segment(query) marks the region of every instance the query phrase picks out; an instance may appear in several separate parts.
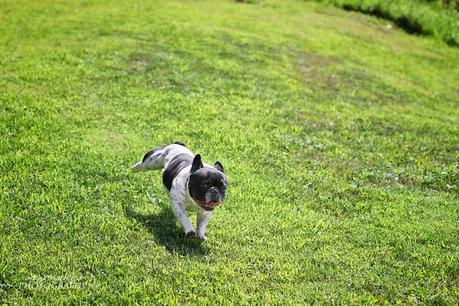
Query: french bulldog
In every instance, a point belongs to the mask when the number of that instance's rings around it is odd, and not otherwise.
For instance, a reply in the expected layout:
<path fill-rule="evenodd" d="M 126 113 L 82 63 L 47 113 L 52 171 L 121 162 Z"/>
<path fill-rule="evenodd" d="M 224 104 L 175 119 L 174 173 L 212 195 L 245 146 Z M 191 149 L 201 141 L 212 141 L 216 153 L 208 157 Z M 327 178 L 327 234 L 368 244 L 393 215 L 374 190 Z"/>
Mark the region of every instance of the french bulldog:
<path fill-rule="evenodd" d="M 165 187 L 168 191 L 172 204 L 172 209 L 176 217 L 181 224 L 187 237 L 193 237 L 197 236 L 202 239 L 206 239 L 205 233 L 207 225 L 214 209 L 222 203 L 226 197 L 228 181 L 223 168 L 222 164 L 217 160 L 213 166 L 202 163 L 200 154 L 195 155 L 181 142 L 176 142 L 169 145 L 155 148 L 146 153 L 141 161 L 137 163 L 131 168 L 133 172 L 137 172 L 162 169 L 162 180 Z M 194 208 L 197 210 L 197 225 L 195 231 L 185 211 Z"/>

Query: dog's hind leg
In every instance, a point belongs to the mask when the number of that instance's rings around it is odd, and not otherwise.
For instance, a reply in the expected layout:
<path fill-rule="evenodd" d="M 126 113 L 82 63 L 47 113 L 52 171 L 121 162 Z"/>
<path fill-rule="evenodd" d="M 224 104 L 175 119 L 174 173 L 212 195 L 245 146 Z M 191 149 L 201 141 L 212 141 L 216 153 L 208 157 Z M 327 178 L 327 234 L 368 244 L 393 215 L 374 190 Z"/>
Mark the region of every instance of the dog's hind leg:
<path fill-rule="evenodd" d="M 165 162 L 165 158 L 167 154 L 167 150 L 164 149 L 164 147 L 159 147 L 151 150 L 145 154 L 142 160 L 131 167 L 132 172 L 137 172 L 153 170 L 158 170 L 163 168 Z"/>

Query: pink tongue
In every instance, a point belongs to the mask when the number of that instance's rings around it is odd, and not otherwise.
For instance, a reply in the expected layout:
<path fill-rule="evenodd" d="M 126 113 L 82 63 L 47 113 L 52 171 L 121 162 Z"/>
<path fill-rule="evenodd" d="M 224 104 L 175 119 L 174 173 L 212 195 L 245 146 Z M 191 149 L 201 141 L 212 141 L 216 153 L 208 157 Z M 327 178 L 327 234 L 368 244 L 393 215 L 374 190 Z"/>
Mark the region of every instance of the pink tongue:
<path fill-rule="evenodd" d="M 217 202 L 207 202 L 209 203 L 204 202 L 200 202 L 200 205 L 204 207 L 208 207 L 213 208 L 217 206 L 218 206 L 219 203 Z"/>

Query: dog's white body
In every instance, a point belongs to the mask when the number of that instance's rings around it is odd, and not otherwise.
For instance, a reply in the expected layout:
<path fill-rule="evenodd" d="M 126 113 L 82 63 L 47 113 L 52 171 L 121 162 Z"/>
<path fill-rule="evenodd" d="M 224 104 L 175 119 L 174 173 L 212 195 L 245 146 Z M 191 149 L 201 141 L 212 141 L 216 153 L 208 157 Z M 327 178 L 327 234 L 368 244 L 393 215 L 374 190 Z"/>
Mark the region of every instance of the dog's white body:
<path fill-rule="evenodd" d="M 206 239 L 205 233 L 207 225 L 212 214 L 212 211 L 207 211 L 200 207 L 191 197 L 188 191 L 188 186 L 187 186 L 190 174 L 191 166 L 187 166 L 182 169 L 173 180 L 169 194 L 172 204 L 172 209 L 176 217 L 182 225 L 187 236 L 196 234 L 202 239 Z M 177 144 L 172 144 L 163 148 L 158 149 L 144 160 L 136 164 L 132 167 L 132 171 L 136 172 L 152 170 L 158 170 L 162 168 L 163 173 L 168 167 L 170 162 L 179 155 L 184 154 L 194 156 L 190 150 L 184 146 Z M 193 226 L 185 211 L 187 210 L 195 210 L 197 213 L 197 227 L 195 232 Z"/>

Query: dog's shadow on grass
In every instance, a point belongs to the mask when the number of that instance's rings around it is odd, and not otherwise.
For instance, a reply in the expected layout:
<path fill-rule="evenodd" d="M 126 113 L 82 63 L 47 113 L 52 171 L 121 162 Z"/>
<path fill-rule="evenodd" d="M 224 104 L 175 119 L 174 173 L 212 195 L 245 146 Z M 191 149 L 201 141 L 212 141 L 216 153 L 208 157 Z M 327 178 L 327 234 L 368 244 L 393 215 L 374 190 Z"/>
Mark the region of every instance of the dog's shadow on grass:
<path fill-rule="evenodd" d="M 125 207 L 125 214 L 130 219 L 134 219 L 147 229 L 151 233 L 158 244 L 162 245 L 171 253 L 177 253 L 181 255 L 199 256 L 205 255 L 209 253 L 209 250 L 203 245 L 203 241 L 197 238 L 187 238 L 184 233 L 176 224 L 176 219 L 171 210 L 164 207 L 161 212 L 157 214 L 145 214 L 134 211 L 131 207 Z"/>

